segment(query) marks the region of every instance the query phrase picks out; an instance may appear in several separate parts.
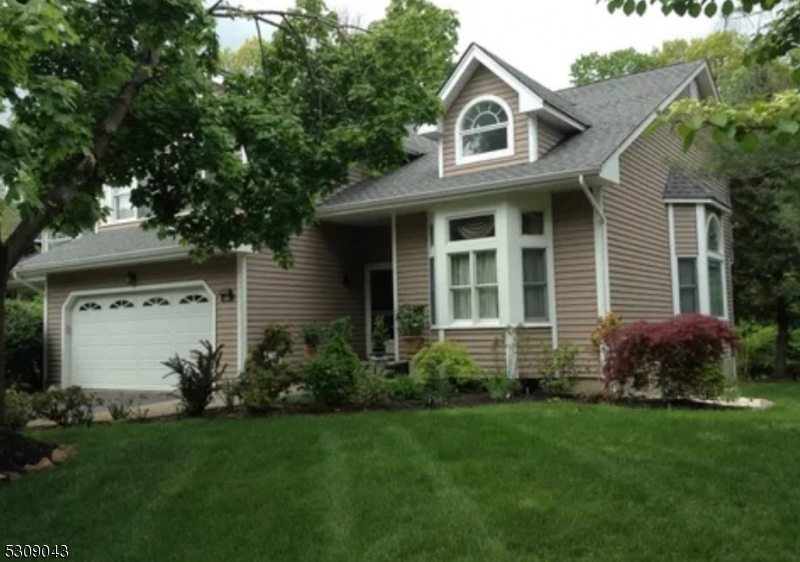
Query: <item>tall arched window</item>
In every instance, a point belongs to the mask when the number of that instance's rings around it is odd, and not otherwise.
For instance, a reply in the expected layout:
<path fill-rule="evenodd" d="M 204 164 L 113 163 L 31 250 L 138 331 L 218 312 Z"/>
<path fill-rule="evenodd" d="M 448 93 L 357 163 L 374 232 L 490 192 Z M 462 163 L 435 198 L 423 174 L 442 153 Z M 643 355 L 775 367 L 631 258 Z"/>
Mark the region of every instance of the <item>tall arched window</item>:
<path fill-rule="evenodd" d="M 724 267 L 724 245 L 721 224 L 719 218 L 712 214 L 707 221 L 706 241 L 707 245 L 708 263 L 709 301 L 711 315 L 718 317 L 726 317 L 726 293 Z"/>
<path fill-rule="evenodd" d="M 457 122 L 456 145 L 456 151 L 457 163 L 466 163 L 512 155 L 514 151 L 513 142 L 513 125 L 510 108 L 502 99 L 492 96 L 484 96 L 473 101 L 462 110 Z"/>

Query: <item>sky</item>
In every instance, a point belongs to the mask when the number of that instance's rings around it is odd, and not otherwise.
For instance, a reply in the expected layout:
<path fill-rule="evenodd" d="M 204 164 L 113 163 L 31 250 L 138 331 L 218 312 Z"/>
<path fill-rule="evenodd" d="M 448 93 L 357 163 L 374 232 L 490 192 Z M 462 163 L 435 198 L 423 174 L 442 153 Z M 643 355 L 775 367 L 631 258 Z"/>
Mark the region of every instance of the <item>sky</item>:
<path fill-rule="evenodd" d="M 663 16 L 659 10 L 649 10 L 645 17 L 626 17 L 621 13 L 609 14 L 604 3 L 598 5 L 595 0 L 433 0 L 437 5 L 455 10 L 458 14 L 461 25 L 459 32 L 459 54 L 475 41 L 553 90 L 570 86 L 569 69 L 572 62 L 581 55 L 596 51 L 602 53 L 632 47 L 642 51 L 649 51 L 666 40 L 704 36 L 720 27 L 720 22 L 703 18 L 698 19 Z M 382 17 L 389 0 L 328 0 L 329 7 L 361 18 L 362 24 Z M 225 21 L 218 26 L 223 46 L 234 48 L 256 33 L 252 23 Z M 246 7 L 285 8 L 294 3 L 286 0 L 238 0 Z"/>

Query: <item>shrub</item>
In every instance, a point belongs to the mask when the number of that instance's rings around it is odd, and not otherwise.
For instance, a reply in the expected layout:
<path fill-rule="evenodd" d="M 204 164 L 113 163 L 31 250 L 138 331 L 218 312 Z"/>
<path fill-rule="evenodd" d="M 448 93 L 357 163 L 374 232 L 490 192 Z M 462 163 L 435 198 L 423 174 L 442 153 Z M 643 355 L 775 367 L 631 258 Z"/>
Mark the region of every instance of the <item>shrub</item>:
<path fill-rule="evenodd" d="M 120 395 L 120 401 L 106 405 L 113 422 L 114 421 L 124 421 L 130 418 L 133 413 L 133 398 L 128 398 L 127 400 L 123 400 L 123 395 Z"/>
<path fill-rule="evenodd" d="M 287 355 L 291 354 L 293 346 L 291 334 L 287 326 L 275 324 L 269 324 L 263 329 L 261 341 L 255 346 L 251 348 L 249 357 L 246 368 L 259 368 L 272 365 L 281 362 Z"/>
<path fill-rule="evenodd" d="M 465 347 L 450 341 L 442 341 L 424 348 L 413 357 L 411 365 L 413 375 L 420 378 L 423 382 L 430 378 L 444 377 L 452 384 L 457 385 L 466 384 L 480 375 L 480 370 Z"/>
<path fill-rule="evenodd" d="M 706 366 L 720 363 L 727 347 L 735 348 L 739 345 L 736 335 L 728 324 L 712 317 L 701 315 L 682 315 L 663 322 L 640 322 L 616 328 L 609 333 L 604 342 L 609 351 L 604 370 L 607 387 L 623 393 L 629 387 L 638 390 L 645 390 L 653 384 L 660 389 L 665 398 L 685 397 L 704 392 Z"/>
<path fill-rule="evenodd" d="M 356 376 L 353 397 L 353 401 L 357 404 L 364 406 L 371 407 L 384 406 L 390 401 L 390 392 L 387 380 L 381 373 L 370 367 L 362 368 L 358 372 Z"/>
<path fill-rule="evenodd" d="M 292 367 L 285 362 L 286 358 L 292 351 L 292 341 L 288 327 L 273 324 L 265 327 L 261 342 L 253 348 L 245 370 L 240 376 L 238 391 L 244 405 L 251 412 L 263 412 L 269 410 L 277 399 L 295 383 L 297 378 Z"/>
<path fill-rule="evenodd" d="M 330 323 L 328 327 L 323 330 L 323 344 L 329 340 L 341 339 L 348 343 L 352 341 L 352 323 L 350 317 L 343 317 Z"/>
<path fill-rule="evenodd" d="M 319 347 L 323 340 L 325 335 L 325 329 L 323 326 L 316 324 L 304 326 L 301 330 L 301 337 L 303 340 L 304 344 L 307 348 L 316 350 Z"/>
<path fill-rule="evenodd" d="M 404 304 L 398 308 L 395 319 L 398 331 L 401 336 L 423 336 L 427 328 L 427 322 L 425 312 L 427 307 L 424 305 L 414 305 Z"/>
<path fill-rule="evenodd" d="M 15 431 L 19 431 L 25 428 L 29 422 L 35 418 L 31 396 L 24 392 L 9 388 L 6 392 L 6 426 Z"/>
<path fill-rule="evenodd" d="M 612 332 L 622 324 L 622 317 L 615 313 L 611 312 L 604 316 L 599 318 L 598 319 L 595 328 L 590 335 L 590 341 L 593 348 L 597 354 L 601 353 L 604 343 Z"/>
<path fill-rule="evenodd" d="M 482 381 L 484 387 L 492 400 L 501 400 L 509 398 L 515 393 L 517 385 L 515 381 L 509 378 L 504 374 L 495 374 L 497 375 L 486 376 Z"/>
<path fill-rule="evenodd" d="M 35 416 L 47 419 L 62 427 L 69 427 L 77 425 L 83 425 L 90 426 L 93 421 L 93 407 L 102 405 L 102 401 L 96 394 L 84 392 L 80 386 L 72 386 L 65 389 L 56 388 L 34 395 L 32 403 Z"/>
<path fill-rule="evenodd" d="M 320 353 L 314 358 L 306 362 L 303 367 L 303 379 L 305 383 L 315 400 L 327 405 L 336 406 L 349 402 L 353 396 L 356 376 L 361 367 L 358 357 L 348 343 L 349 338 L 344 337 L 350 330 L 342 330 L 339 323 L 339 329 L 329 331 L 330 336 L 323 346 Z"/>
<path fill-rule="evenodd" d="M 268 366 L 248 369 L 241 377 L 239 388 L 239 394 L 246 409 L 251 412 L 255 413 L 268 411 L 283 393 L 287 391 L 298 379 L 291 364 L 285 363 L 278 363 Z"/>
<path fill-rule="evenodd" d="M 423 394 L 420 386 L 417 380 L 409 376 L 403 376 L 388 380 L 388 388 L 391 399 L 397 401 L 408 401 L 421 399 Z"/>
<path fill-rule="evenodd" d="M 556 348 L 549 344 L 542 344 L 538 358 L 538 374 L 541 379 L 541 388 L 551 394 L 560 395 L 572 393 L 578 378 L 583 371 L 579 364 L 579 358 L 580 350 L 576 345 L 569 342 L 563 342 Z"/>
<path fill-rule="evenodd" d="M 21 385 L 31 390 L 42 390 L 43 336 L 43 312 L 41 300 L 28 301 L 7 299 L 5 303 L 6 311 L 6 372 L 7 380 L 11 384 Z"/>
<path fill-rule="evenodd" d="M 228 365 L 221 364 L 224 345 L 220 345 L 215 350 L 209 341 L 201 341 L 204 351 L 196 350 L 191 351 L 192 361 L 181 358 L 177 354 L 172 358 L 161 363 L 172 371 L 164 377 L 169 377 L 174 374 L 178 376 L 177 390 L 179 394 L 186 414 L 193 417 L 201 416 L 211 401 L 214 393 L 219 389 L 219 384 Z"/>
<path fill-rule="evenodd" d="M 694 390 L 696 395 L 701 398 L 710 399 L 716 399 L 722 396 L 725 391 L 727 380 L 722 367 L 718 362 L 704 365 L 700 379 Z"/>

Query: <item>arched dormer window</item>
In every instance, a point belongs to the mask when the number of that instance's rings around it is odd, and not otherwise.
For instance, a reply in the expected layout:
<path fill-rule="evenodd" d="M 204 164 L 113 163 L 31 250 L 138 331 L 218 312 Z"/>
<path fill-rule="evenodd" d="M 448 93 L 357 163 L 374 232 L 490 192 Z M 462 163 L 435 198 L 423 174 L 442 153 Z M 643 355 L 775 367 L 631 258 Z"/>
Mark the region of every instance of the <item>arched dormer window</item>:
<path fill-rule="evenodd" d="M 709 291 L 709 302 L 711 315 L 722 318 L 727 317 L 726 302 L 726 285 L 724 265 L 724 245 L 721 224 L 719 218 L 713 214 L 708 217 L 706 232 L 708 279 Z"/>
<path fill-rule="evenodd" d="M 505 101 L 495 96 L 483 96 L 474 100 L 463 109 L 459 115 L 457 122 L 456 141 L 456 164 L 462 164 L 514 155 L 514 140 L 512 113 Z"/>

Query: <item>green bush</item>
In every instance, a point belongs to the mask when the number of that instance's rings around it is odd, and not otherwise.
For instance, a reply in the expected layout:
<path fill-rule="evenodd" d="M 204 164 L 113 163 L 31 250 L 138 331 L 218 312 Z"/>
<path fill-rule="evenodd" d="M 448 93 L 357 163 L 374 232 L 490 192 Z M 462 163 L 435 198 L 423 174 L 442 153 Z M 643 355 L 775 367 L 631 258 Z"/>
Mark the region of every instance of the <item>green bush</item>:
<path fill-rule="evenodd" d="M 84 392 L 80 386 L 72 386 L 65 389 L 56 388 L 34 395 L 32 401 L 33 410 L 36 417 L 47 419 L 62 427 L 71 427 L 77 425 L 83 425 L 90 426 L 93 421 L 93 408 L 103 404 L 96 394 Z"/>
<path fill-rule="evenodd" d="M 353 396 L 353 400 L 356 404 L 369 407 L 377 407 L 386 405 L 390 400 L 390 391 L 387 380 L 384 375 L 369 367 L 362 367 L 359 371 L 356 376 Z"/>
<path fill-rule="evenodd" d="M 15 431 L 19 431 L 25 428 L 29 422 L 35 418 L 31 395 L 24 392 L 9 388 L 6 392 L 6 426 Z"/>
<path fill-rule="evenodd" d="M 448 380 L 450 384 L 455 385 L 467 384 L 479 376 L 481 372 L 465 347 L 450 341 L 443 341 L 435 343 L 428 347 L 424 348 L 413 357 L 411 364 L 412 374 L 424 382 L 428 379 L 443 377 Z"/>
<path fill-rule="evenodd" d="M 577 383 L 577 379 L 583 371 L 579 364 L 579 347 L 569 342 L 563 342 L 555 349 L 549 344 L 542 344 L 538 358 L 538 374 L 541 379 L 541 386 L 546 392 L 556 395 L 570 394 Z"/>
<path fill-rule="evenodd" d="M 5 303 L 6 311 L 6 374 L 8 383 L 21 385 L 31 390 L 42 390 L 43 338 L 43 312 L 41 300 L 27 301 L 12 299 L 7 299 Z"/>
<path fill-rule="evenodd" d="M 204 351 L 195 350 L 191 351 L 192 360 L 181 359 L 178 355 L 161 363 L 172 371 L 164 377 L 178 376 L 177 391 L 180 396 L 186 414 L 192 417 L 201 417 L 213 398 L 213 394 L 219 389 L 219 384 L 227 367 L 221 363 L 224 345 L 220 345 L 216 349 L 207 341 L 201 341 Z"/>
<path fill-rule="evenodd" d="M 417 380 L 409 376 L 403 376 L 390 379 L 387 382 L 390 398 L 395 401 L 403 401 L 420 400 L 422 397 L 422 390 Z"/>
<path fill-rule="evenodd" d="M 293 367 L 285 362 L 287 357 L 292 352 L 292 340 L 288 327 L 280 325 L 272 324 L 265 327 L 261 342 L 252 349 L 245 370 L 240 376 L 238 391 L 244 405 L 251 412 L 263 412 L 269 410 L 274 405 L 275 401 L 297 381 L 297 377 Z"/>
<path fill-rule="evenodd" d="M 736 330 L 740 340 L 741 346 L 737 353 L 737 365 L 740 377 L 747 379 L 754 379 L 764 376 L 770 376 L 773 372 L 776 349 L 777 327 L 773 325 L 768 325 L 745 321 L 737 323 Z"/>
<path fill-rule="evenodd" d="M 518 386 L 517 381 L 509 378 L 504 374 L 499 374 L 482 378 L 482 384 L 492 400 L 501 400 L 509 398 L 515 394 Z"/>
<path fill-rule="evenodd" d="M 310 349 L 317 349 L 323 341 L 325 334 L 325 327 L 317 324 L 304 326 L 301 330 L 301 337 L 306 347 Z"/>
<path fill-rule="evenodd" d="M 721 397 L 726 390 L 727 378 L 725 375 L 721 364 L 717 363 L 713 364 L 708 364 L 703 367 L 702 377 L 694 390 L 693 394 L 701 398 L 710 399 L 717 399 Z"/>
<path fill-rule="evenodd" d="M 404 304 L 398 308 L 395 319 L 398 331 L 401 336 L 422 336 L 428 328 L 427 318 L 425 313 L 427 307 L 424 305 L 414 305 Z"/>
<path fill-rule="evenodd" d="M 358 357 L 349 345 L 348 330 L 341 329 L 343 325 L 339 323 L 338 329 L 329 331 L 329 337 L 316 357 L 306 362 L 303 366 L 303 380 L 315 400 L 327 405 L 336 406 L 348 403 L 353 397 L 355 386 L 355 379 L 361 368 Z"/>
<path fill-rule="evenodd" d="M 109 414 L 111 417 L 112 421 L 127 421 L 133 414 L 133 407 L 134 399 L 132 398 L 124 399 L 124 395 L 120 394 L 119 401 L 111 403 L 107 407 Z"/>
<path fill-rule="evenodd" d="M 348 343 L 352 341 L 352 323 L 350 317 L 344 317 L 331 322 L 323 331 L 323 345 L 330 340 L 341 339 Z"/>

